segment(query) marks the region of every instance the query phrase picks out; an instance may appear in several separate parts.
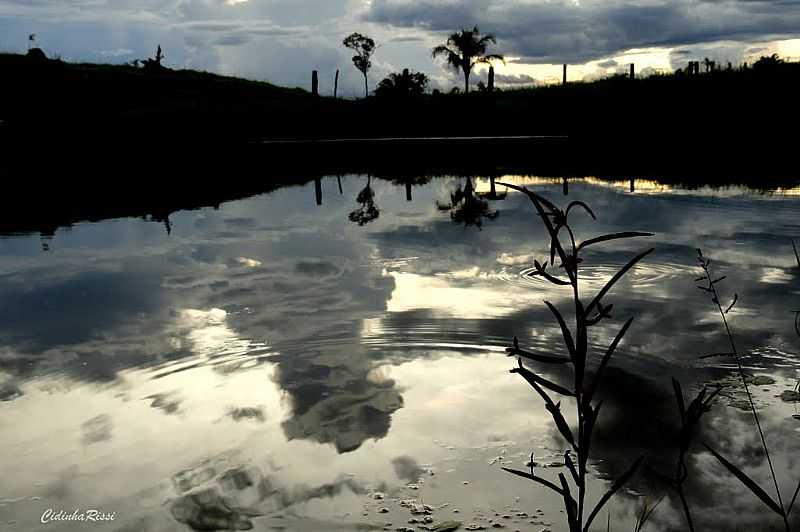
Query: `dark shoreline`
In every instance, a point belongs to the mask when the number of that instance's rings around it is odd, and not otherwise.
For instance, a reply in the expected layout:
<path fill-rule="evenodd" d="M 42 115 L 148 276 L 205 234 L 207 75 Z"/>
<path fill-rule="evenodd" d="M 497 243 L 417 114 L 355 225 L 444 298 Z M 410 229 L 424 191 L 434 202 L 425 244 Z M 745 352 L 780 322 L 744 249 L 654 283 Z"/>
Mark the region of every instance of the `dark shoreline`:
<path fill-rule="evenodd" d="M 424 179 L 445 176 L 496 177 L 512 174 L 566 179 L 588 177 L 611 180 L 651 179 L 666 184 L 687 187 L 741 185 L 765 192 L 800 185 L 800 173 L 747 173 L 747 168 L 740 165 L 739 171 L 724 171 L 718 166 L 712 171 L 697 164 L 687 173 L 657 173 L 626 171 L 573 155 L 580 147 L 574 140 L 556 136 L 540 137 L 472 138 L 340 139 L 329 141 L 300 140 L 221 144 L 214 143 L 179 146 L 158 160 L 125 159 L 124 152 L 110 145 L 101 147 L 94 157 L 80 161 L 67 143 L 40 156 L 21 148 L 0 163 L 0 173 L 6 186 L 0 220 L 0 235 L 40 233 L 44 238 L 77 223 L 129 217 L 142 218 L 167 223 L 173 212 L 210 207 L 291 186 L 301 186 L 326 176 L 359 174 L 400 183 L 414 183 Z"/>

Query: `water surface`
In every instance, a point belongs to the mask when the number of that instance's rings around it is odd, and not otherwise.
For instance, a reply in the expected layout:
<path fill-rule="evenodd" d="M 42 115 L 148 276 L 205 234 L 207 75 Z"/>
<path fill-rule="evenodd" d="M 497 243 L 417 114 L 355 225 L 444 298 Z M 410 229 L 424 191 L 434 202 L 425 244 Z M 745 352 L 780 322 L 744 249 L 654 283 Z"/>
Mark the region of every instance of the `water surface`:
<path fill-rule="evenodd" d="M 413 526 L 406 499 L 434 506 L 433 521 L 499 522 L 511 530 L 565 530 L 559 499 L 500 470 L 502 465 L 524 468 L 533 451 L 543 476 L 556 476 L 562 443 L 535 393 L 514 374 L 504 350 L 515 335 L 527 349 L 564 353 L 544 299 L 568 310 L 570 292 L 529 276 L 534 258 L 544 258 L 548 245 L 527 198 L 499 187 L 479 225 L 455 221 L 445 206 L 465 178 L 422 179 L 392 182 L 361 176 L 322 179 L 320 199 L 313 182 L 212 208 L 173 214 L 168 225 L 131 219 L 81 224 L 47 238 L 14 234 L 0 243 L 0 530 L 118 530 L 159 531 L 247 527 L 257 530 L 348 530 Z M 670 467 L 673 449 L 662 433 L 675 414 L 669 376 L 680 378 L 689 393 L 705 382 L 726 380 L 733 366 L 725 359 L 697 359 L 728 348 L 712 303 L 695 287 L 697 247 L 713 258 L 726 297 L 740 298 L 730 318 L 749 372 L 772 376 L 777 382 L 756 389 L 785 491 L 792 492 L 800 473 L 794 405 L 774 397 L 796 383 L 800 340 L 795 334 L 793 310 L 800 308 L 800 277 L 790 241 L 800 236 L 800 198 L 793 189 L 762 193 L 736 188 L 681 190 L 642 180 L 632 183 L 587 179 L 571 181 L 567 198 L 560 180 L 509 176 L 499 179 L 527 185 L 557 202 L 585 200 L 599 218 L 574 215 L 579 239 L 614 231 L 650 231 L 654 238 L 610 243 L 587 252 L 581 275 L 585 294 L 600 288 L 618 267 L 643 248 L 657 249 L 612 292 L 615 319 L 597 328 L 592 344 L 600 354 L 626 318 L 637 317 L 617 355 L 603 392 L 606 401 L 595 448 L 593 498 L 642 452 L 654 467 Z M 746 493 L 705 454 L 696 453 L 689 493 L 706 530 L 772 523 L 762 504 Z M 734 386 L 719 400 L 702 435 L 767 482 L 748 413 L 736 407 L 741 397 Z M 626 528 L 644 499 L 660 491 L 641 480 L 609 505 L 612 521 Z M 105 524 L 39 523 L 47 509 L 97 508 L 117 515 Z M 682 529 L 676 504 L 668 497 L 655 515 L 652 530 Z M 567 383 L 567 374 L 538 368 L 554 380 Z M 489 194 L 489 180 L 476 179 L 477 192 Z M 731 516 L 730 504 L 750 511 Z"/>

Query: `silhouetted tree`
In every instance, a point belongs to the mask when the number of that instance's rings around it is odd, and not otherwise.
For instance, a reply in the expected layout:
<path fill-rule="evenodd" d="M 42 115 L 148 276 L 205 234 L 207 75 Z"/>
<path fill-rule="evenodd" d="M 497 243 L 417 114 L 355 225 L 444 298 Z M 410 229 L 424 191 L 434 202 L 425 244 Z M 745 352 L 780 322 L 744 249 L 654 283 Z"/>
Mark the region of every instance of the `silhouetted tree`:
<path fill-rule="evenodd" d="M 504 61 L 504 56 L 496 54 L 486 54 L 489 43 L 496 44 L 496 38 L 491 34 L 481 35 L 477 26 L 470 30 L 463 29 L 459 32 L 451 34 L 445 43 L 434 48 L 432 52 L 433 57 L 444 56 L 448 64 L 454 68 L 463 71 L 465 82 L 465 92 L 469 93 L 469 80 L 473 67 L 480 63 L 489 64 L 495 60 Z"/>
<path fill-rule="evenodd" d="M 753 66 L 754 69 L 767 70 L 772 70 L 779 67 L 779 65 L 784 64 L 784 60 L 779 57 L 778 54 L 773 54 L 770 56 L 763 56 L 754 63 Z"/>
<path fill-rule="evenodd" d="M 158 70 L 163 68 L 162 61 L 164 57 L 160 43 L 157 48 L 156 53 L 154 58 L 148 58 L 143 60 L 142 64 L 145 69 L 154 70 Z"/>
<path fill-rule="evenodd" d="M 49 60 L 46 55 L 42 49 L 37 47 L 29 49 L 27 53 L 27 58 L 31 61 L 39 63 L 45 63 Z"/>
<path fill-rule="evenodd" d="M 416 72 L 411 72 L 405 68 L 402 73 L 391 73 L 388 77 L 381 81 L 375 91 L 376 96 L 409 97 L 422 95 L 425 91 L 429 82 L 428 78 L 424 73 Z"/>
<path fill-rule="evenodd" d="M 369 37 L 359 33 L 352 33 L 343 40 L 343 45 L 352 50 L 357 54 L 351 58 L 355 66 L 364 76 L 365 88 L 365 97 L 369 96 L 368 81 L 368 72 L 372 65 L 371 58 L 377 47 L 375 41 Z"/>

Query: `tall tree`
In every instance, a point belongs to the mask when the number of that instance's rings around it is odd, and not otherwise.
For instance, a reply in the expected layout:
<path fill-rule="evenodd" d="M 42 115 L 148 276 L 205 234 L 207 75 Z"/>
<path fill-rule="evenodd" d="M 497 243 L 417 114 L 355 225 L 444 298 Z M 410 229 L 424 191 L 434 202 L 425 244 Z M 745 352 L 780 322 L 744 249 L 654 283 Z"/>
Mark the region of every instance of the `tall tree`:
<path fill-rule="evenodd" d="M 348 48 L 354 51 L 356 55 L 353 56 L 352 60 L 355 66 L 364 76 L 365 90 L 365 97 L 369 96 L 368 81 L 368 72 L 372 65 L 371 58 L 377 47 L 375 41 L 369 37 L 359 33 L 352 33 L 343 40 L 343 45 Z"/>
<path fill-rule="evenodd" d="M 463 71 L 465 83 L 465 92 L 469 93 L 469 81 L 472 69 L 479 63 L 488 64 L 495 60 L 504 62 L 504 56 L 496 54 L 485 54 L 489 44 L 496 44 L 496 37 L 491 34 L 482 35 L 477 26 L 470 30 L 463 29 L 450 35 L 445 43 L 434 48 L 432 54 L 434 58 L 442 56 L 446 59 L 447 63 L 456 69 Z"/>

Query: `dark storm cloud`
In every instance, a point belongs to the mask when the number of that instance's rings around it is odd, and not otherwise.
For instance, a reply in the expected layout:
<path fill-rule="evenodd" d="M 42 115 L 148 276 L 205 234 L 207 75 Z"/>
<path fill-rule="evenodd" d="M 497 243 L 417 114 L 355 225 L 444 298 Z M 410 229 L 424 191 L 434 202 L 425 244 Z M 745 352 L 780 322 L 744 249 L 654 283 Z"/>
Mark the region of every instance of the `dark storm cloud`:
<path fill-rule="evenodd" d="M 800 3 L 793 1 L 733 1 L 717 2 L 692 0 L 662 1 L 645 4 L 619 1 L 601 2 L 548 2 L 532 3 L 515 0 L 467 0 L 443 2 L 428 0 L 374 0 L 365 18 L 370 21 L 402 28 L 417 27 L 436 32 L 452 31 L 459 27 L 476 25 L 497 35 L 504 52 L 526 62 L 538 63 L 583 62 L 600 58 L 629 49 L 660 46 L 666 47 L 726 40 L 747 41 L 763 40 L 797 35 L 800 21 Z"/>
<path fill-rule="evenodd" d="M 341 69 L 340 94 L 356 95 L 361 80 L 341 42 L 346 34 L 357 30 L 371 35 L 382 45 L 374 59 L 371 78 L 377 82 L 388 73 L 406 68 L 432 73 L 432 87 L 450 84 L 449 72 L 437 71 L 429 52 L 433 44 L 460 27 L 477 25 L 498 35 L 498 50 L 522 63 L 576 63 L 602 59 L 628 49 L 648 47 L 711 47 L 723 42 L 736 44 L 735 49 L 710 49 L 709 56 L 721 62 L 741 60 L 745 50 L 754 43 L 795 36 L 800 32 L 800 3 L 795 0 L 653 0 L 648 2 L 557 0 L 552 2 L 519 0 L 376 0 L 370 3 L 360 0 L 118 0 L 0 0 L 0 49 L 24 52 L 29 33 L 37 33 L 39 45 L 50 55 L 58 55 L 67 60 L 122 61 L 151 56 L 157 44 L 161 44 L 169 67 L 191 68 L 266 80 L 288 86 L 308 86 L 310 69 L 321 72 L 324 93 L 331 93 L 333 72 Z M 677 56 L 672 61 L 673 68 L 684 66 Z"/>

